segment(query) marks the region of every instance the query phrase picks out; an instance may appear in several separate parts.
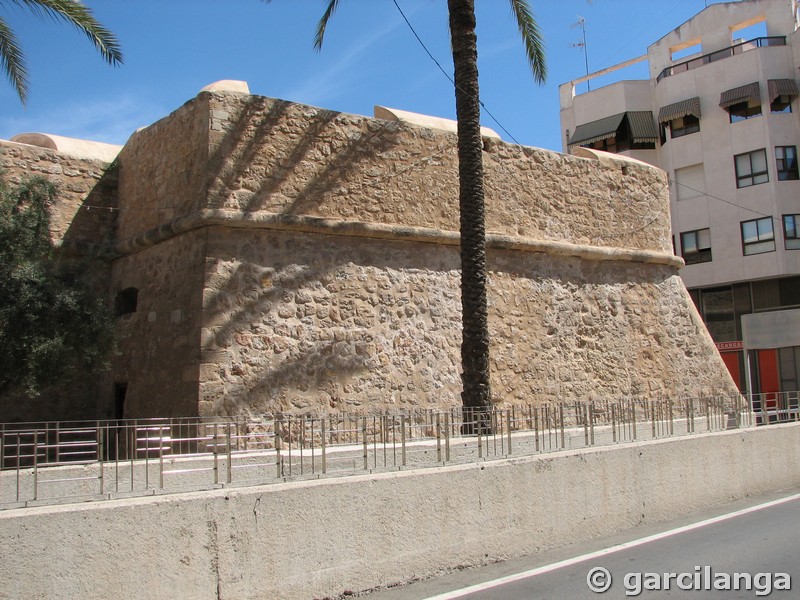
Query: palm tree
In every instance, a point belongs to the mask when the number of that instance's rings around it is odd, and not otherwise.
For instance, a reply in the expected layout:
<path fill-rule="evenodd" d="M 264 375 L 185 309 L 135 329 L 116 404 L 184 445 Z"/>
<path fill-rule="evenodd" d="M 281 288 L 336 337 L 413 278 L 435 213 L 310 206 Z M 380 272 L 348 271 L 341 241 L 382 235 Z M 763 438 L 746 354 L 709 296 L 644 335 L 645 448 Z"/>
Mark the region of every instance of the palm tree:
<path fill-rule="evenodd" d="M 454 67 L 457 125 L 457 148 L 459 167 L 459 185 L 462 325 L 462 404 L 465 410 L 465 432 L 486 431 L 489 427 L 488 417 L 491 404 L 489 374 L 489 342 L 487 309 L 484 199 L 482 153 L 483 147 L 480 129 L 480 103 L 478 82 L 476 20 L 473 0 L 448 0 L 449 20 Z M 537 83 L 543 83 L 546 77 L 546 70 L 542 37 L 527 0 L 509 0 L 512 12 L 517 22 L 531 70 Z M 329 0 L 325 11 L 317 26 L 314 46 L 318 51 L 321 47 L 328 23 L 340 0 Z"/>
<path fill-rule="evenodd" d="M 47 16 L 55 20 L 62 20 L 72 24 L 84 33 L 108 63 L 113 65 L 122 64 L 123 58 L 117 39 L 93 17 L 91 11 L 78 0 L 0 0 L 0 6 L 15 6 L 28 9 L 36 15 L 42 17 Z M 0 17 L 0 63 L 23 104 L 26 102 L 29 87 L 27 70 L 24 56 L 11 29 L 4 18 Z"/>

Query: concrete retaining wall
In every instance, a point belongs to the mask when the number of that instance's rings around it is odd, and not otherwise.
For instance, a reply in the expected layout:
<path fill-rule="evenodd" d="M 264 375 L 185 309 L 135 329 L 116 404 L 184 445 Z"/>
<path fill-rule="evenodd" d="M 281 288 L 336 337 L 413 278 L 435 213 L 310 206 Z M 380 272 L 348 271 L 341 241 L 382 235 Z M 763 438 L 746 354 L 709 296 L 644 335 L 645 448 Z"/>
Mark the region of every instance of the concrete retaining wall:
<path fill-rule="evenodd" d="M 104 599 L 108 598 L 224 600 L 313 598 L 399 582 L 413 575 L 426 576 L 453 567 L 526 554 L 665 519 L 738 498 L 800 484 L 800 425 L 791 424 L 533 457 L 395 473 L 79 505 L 37 508 L 0 512 L 0 599 Z"/>

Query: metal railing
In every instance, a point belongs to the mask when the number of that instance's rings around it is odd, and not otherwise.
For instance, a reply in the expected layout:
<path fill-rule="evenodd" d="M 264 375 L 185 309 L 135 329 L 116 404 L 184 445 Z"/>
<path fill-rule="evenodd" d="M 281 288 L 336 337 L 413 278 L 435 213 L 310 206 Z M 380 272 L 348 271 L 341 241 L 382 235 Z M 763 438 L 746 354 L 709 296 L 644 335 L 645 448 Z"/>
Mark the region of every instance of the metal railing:
<path fill-rule="evenodd" d="M 379 414 L 279 415 L 219 420 L 195 418 L 50 423 L 0 424 L 0 510 L 51 503 L 106 499 L 279 482 L 291 479 L 314 478 L 446 465 L 707 432 L 800 419 L 798 392 L 757 396 L 751 403 L 741 396 L 649 401 L 629 399 L 615 401 L 518 406 L 478 414 L 458 408 L 447 411 L 427 410 Z"/>
<path fill-rule="evenodd" d="M 771 46 L 786 46 L 786 36 L 772 36 L 756 38 L 733 45 L 714 52 L 690 59 L 665 68 L 657 77 L 657 83 L 663 79 L 678 73 L 694 69 L 713 62 L 759 48 Z"/>

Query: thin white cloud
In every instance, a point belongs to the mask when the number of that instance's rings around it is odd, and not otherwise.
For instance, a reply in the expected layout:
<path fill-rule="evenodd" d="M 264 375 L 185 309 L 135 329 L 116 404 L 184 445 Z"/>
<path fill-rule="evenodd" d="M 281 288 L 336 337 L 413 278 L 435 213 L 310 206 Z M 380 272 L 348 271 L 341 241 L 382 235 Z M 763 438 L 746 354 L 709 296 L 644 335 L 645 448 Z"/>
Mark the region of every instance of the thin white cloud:
<path fill-rule="evenodd" d="M 323 72 L 315 72 L 312 77 L 303 82 L 298 86 L 285 92 L 282 96 L 288 100 L 321 106 L 325 106 L 332 103 L 351 89 L 356 81 L 364 76 L 363 70 L 358 67 L 360 57 L 364 56 L 377 43 L 387 43 L 385 38 L 404 24 L 398 20 L 394 20 L 379 28 L 370 30 L 364 35 L 345 47 L 343 52 L 337 51 L 336 60 L 330 64 Z"/>

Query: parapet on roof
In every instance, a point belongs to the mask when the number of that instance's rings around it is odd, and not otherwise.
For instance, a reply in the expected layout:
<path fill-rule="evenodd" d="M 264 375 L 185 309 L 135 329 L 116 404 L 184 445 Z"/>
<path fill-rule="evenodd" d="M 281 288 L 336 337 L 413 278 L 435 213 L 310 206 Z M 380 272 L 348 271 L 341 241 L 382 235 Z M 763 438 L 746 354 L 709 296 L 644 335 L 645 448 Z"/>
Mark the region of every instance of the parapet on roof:
<path fill-rule="evenodd" d="M 432 129 L 437 129 L 457 133 L 457 121 L 443 118 L 430 116 L 376 105 L 374 108 L 374 117 L 379 119 L 403 122 Z M 481 127 L 481 136 L 497 139 L 501 139 L 499 135 L 493 130 L 487 127 Z"/>
<path fill-rule="evenodd" d="M 51 149 L 78 158 L 99 160 L 108 163 L 113 162 L 123 146 L 42 133 L 22 133 L 12 137 L 10 141 L 28 145 Z"/>

